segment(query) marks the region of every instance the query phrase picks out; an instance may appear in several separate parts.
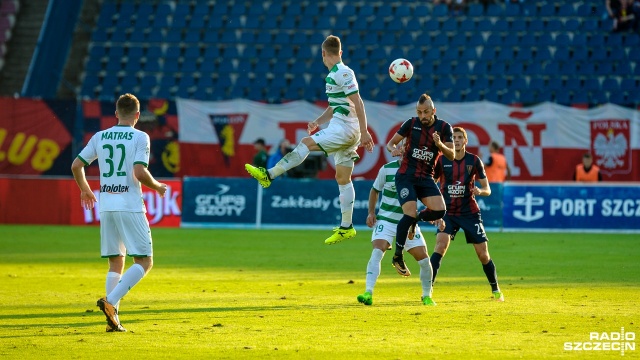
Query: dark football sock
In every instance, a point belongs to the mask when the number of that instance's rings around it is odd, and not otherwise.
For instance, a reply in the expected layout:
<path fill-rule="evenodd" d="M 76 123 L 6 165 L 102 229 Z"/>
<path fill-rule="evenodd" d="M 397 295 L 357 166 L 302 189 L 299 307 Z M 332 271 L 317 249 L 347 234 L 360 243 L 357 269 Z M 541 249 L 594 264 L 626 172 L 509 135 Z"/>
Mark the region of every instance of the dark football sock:
<path fill-rule="evenodd" d="M 445 216 L 446 211 L 444 210 L 435 210 L 425 209 L 421 211 L 420 212 L 418 216 L 420 220 L 425 221 L 433 221 L 439 219 L 440 219 Z"/>
<path fill-rule="evenodd" d="M 410 226 L 415 222 L 414 218 L 405 214 L 400 220 L 397 226 L 395 256 L 402 256 L 404 247 L 407 237 Z"/>
<path fill-rule="evenodd" d="M 497 279 L 497 275 L 496 268 L 492 260 L 488 260 L 490 261 L 487 264 L 483 264 L 483 269 L 490 284 L 492 289 L 492 291 L 498 291 L 499 289 Z"/>
<path fill-rule="evenodd" d="M 431 254 L 430 260 L 432 267 L 432 282 L 435 283 L 435 279 L 437 275 L 439 268 L 441 264 L 441 259 L 444 257 L 439 253 L 435 252 Z"/>

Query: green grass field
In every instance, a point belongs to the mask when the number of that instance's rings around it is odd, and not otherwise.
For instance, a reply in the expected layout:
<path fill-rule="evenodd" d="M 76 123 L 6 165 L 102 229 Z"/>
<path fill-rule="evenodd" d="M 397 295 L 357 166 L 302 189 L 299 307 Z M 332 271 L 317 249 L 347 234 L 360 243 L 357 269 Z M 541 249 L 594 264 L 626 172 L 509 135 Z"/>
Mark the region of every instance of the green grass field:
<path fill-rule="evenodd" d="M 409 255 L 406 262 L 415 275 L 401 279 L 390 265 L 391 253 L 386 254 L 372 306 L 366 307 L 356 302 L 356 295 L 364 291 L 365 268 L 371 252 L 370 231 L 360 231 L 355 239 L 331 247 L 323 244 L 327 231 L 263 230 L 153 229 L 155 268 L 121 302 L 120 318 L 128 333 L 105 333 L 105 318 L 94 302 L 103 295 L 107 264 L 99 255 L 99 231 L 98 227 L 0 226 L 0 357 L 4 359 L 134 358 L 283 359 L 397 359 L 620 358 L 621 351 L 564 351 L 564 342 L 588 342 L 590 332 L 639 332 L 640 266 L 640 237 L 636 235 L 602 234 L 490 233 L 490 249 L 506 299 L 503 304 L 490 300 L 490 288 L 471 245 L 465 244 L 463 236 L 453 242 L 441 268 L 433 295 L 438 307 L 423 307 L 417 265 Z M 623 358 L 638 358 L 638 351 L 627 351 Z M 430 251 L 436 238 L 428 236 Z"/>

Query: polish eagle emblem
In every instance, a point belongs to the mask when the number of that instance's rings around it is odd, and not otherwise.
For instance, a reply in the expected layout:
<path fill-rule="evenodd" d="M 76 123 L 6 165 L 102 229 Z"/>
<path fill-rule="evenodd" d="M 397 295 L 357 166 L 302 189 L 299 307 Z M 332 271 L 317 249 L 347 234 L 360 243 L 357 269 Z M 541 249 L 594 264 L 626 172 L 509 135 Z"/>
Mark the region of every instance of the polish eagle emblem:
<path fill-rule="evenodd" d="M 622 133 L 614 134 L 614 129 L 608 129 L 606 136 L 602 133 L 597 134 L 593 142 L 593 151 L 597 158 L 596 164 L 606 169 L 613 169 L 617 167 L 623 166 L 625 162 L 621 158 L 626 154 L 628 146 L 627 140 Z"/>

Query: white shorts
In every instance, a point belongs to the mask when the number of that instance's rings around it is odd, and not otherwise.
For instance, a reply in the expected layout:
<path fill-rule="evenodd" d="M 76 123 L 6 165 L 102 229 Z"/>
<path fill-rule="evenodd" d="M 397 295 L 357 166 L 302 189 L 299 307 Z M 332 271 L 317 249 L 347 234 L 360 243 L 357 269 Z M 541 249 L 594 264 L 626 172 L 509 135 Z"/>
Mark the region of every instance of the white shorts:
<path fill-rule="evenodd" d="M 149 257 L 153 256 L 152 239 L 149 224 L 147 219 L 145 213 L 139 212 L 107 211 L 100 214 L 101 252 L 101 257 L 111 257 L 128 255 L 134 257 Z"/>
<path fill-rule="evenodd" d="M 386 240 L 392 246 L 396 233 L 397 225 L 392 223 L 385 220 L 377 220 L 372 235 L 372 242 L 375 240 Z M 405 245 L 404 249 L 407 251 L 411 249 L 416 247 L 423 246 L 426 248 L 426 244 L 424 238 L 418 225 L 416 225 L 416 233 L 413 240 L 407 239 Z"/>
<path fill-rule="evenodd" d="M 340 119 L 332 118 L 327 128 L 322 129 L 313 135 L 312 138 L 314 141 L 322 150 L 327 155 L 334 154 L 334 161 L 336 165 L 351 161 L 358 160 L 359 156 L 356 151 L 360 140 L 360 133 L 358 125 L 354 128 L 346 124 Z"/>

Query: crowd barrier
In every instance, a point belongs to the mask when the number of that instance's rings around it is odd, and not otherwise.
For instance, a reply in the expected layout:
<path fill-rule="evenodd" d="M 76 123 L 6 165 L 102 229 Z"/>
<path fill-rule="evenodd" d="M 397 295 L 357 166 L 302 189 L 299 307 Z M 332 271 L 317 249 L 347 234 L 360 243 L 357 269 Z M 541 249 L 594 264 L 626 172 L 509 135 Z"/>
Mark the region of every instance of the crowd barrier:
<path fill-rule="evenodd" d="M 162 180 L 170 186 L 163 199 L 154 192 L 143 187 L 148 219 L 152 226 L 183 227 L 291 228 L 324 228 L 338 225 L 341 217 L 338 188 L 334 180 L 319 180 L 279 178 L 268 189 L 262 189 L 255 180 L 246 178 L 224 178 L 186 177 L 182 180 Z M 504 184 L 492 184 L 492 196 L 477 198 L 487 231 L 564 231 L 587 232 L 640 232 L 640 183 L 537 183 L 509 182 Z M 72 178 L 28 177 L 0 177 L 0 224 L 33 224 L 94 225 L 99 223 L 99 204 L 90 212 L 80 206 L 79 189 Z M 368 198 L 373 180 L 353 180 L 356 195 L 353 218 L 355 227 L 364 228 L 368 210 Z M 97 194 L 99 188 L 97 179 L 90 179 L 90 184 Z"/>

